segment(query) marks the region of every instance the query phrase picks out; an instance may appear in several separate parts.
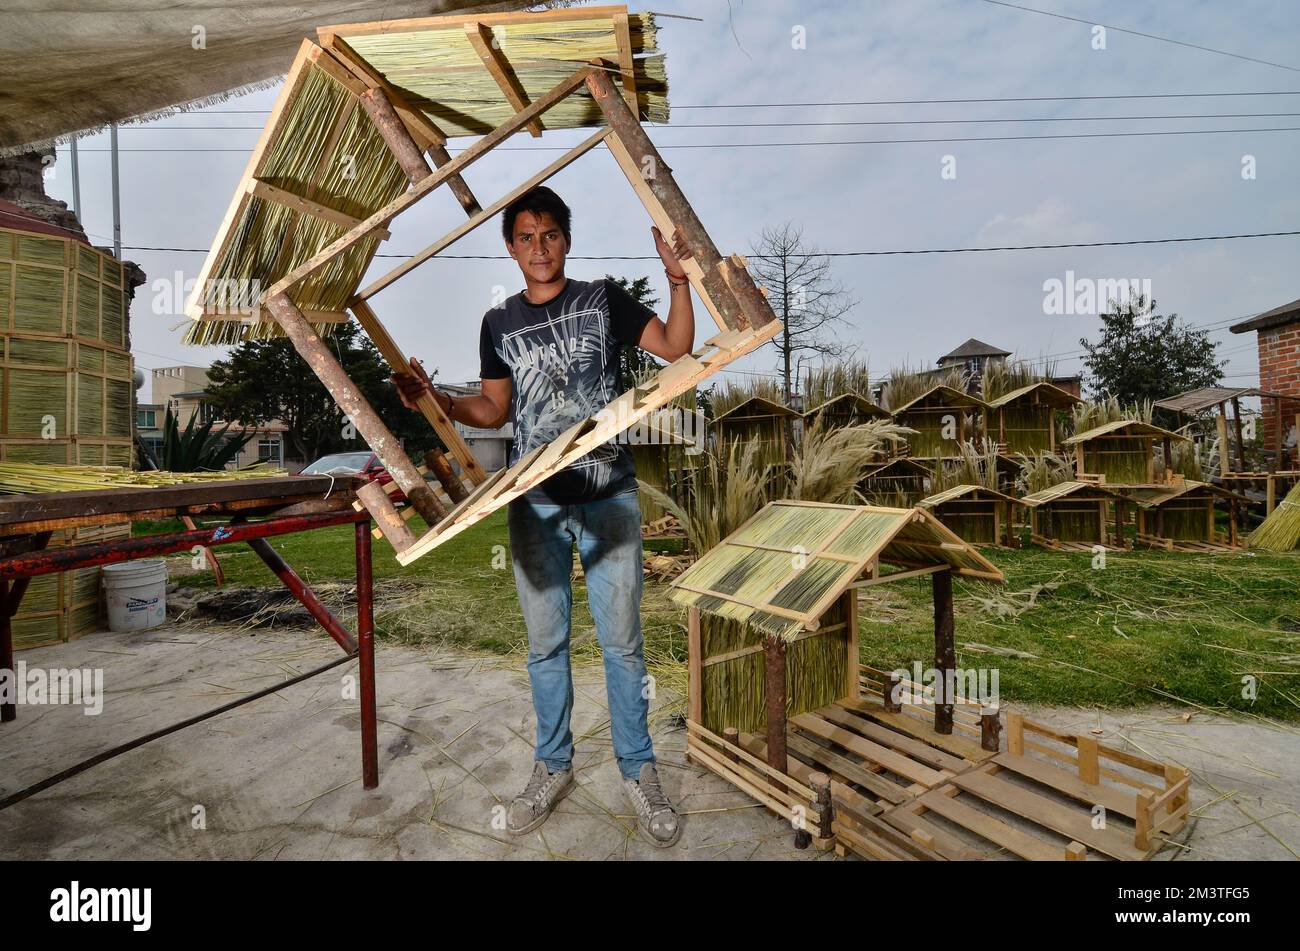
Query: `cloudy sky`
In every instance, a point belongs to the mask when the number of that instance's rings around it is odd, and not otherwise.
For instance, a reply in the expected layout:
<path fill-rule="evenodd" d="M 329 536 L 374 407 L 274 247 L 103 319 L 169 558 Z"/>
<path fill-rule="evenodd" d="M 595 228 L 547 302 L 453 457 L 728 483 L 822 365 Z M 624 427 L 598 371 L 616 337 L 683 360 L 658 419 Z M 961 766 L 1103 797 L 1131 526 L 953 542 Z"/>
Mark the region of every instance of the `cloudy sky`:
<path fill-rule="evenodd" d="M 1024 0 L 1026 5 L 1088 22 L 1032 13 L 984 0 L 883 0 L 795 3 L 788 0 L 656 0 L 655 11 L 701 18 L 659 20 L 670 85 L 671 123 L 650 131 L 721 251 L 747 253 L 763 227 L 792 221 L 815 249 L 838 253 L 1126 241 L 1300 230 L 1300 5 L 1288 0 L 1152 0 Z M 1045 314 L 1044 282 L 1067 278 L 1149 280 L 1161 310 L 1214 330 L 1232 385 L 1258 381 L 1253 338 L 1227 334 L 1229 322 L 1300 297 L 1300 236 L 1168 244 L 981 253 L 836 256 L 833 273 L 858 302 L 837 334 L 880 376 L 896 365 L 923 366 L 972 336 L 1033 359 L 1050 355 L 1061 374 L 1080 370 L 1080 336 L 1096 335 L 1096 316 Z M 224 349 L 182 347 L 172 280 L 196 275 L 276 94 L 270 90 L 120 132 L 123 246 L 159 286 L 143 289 L 133 308 L 134 353 L 141 368 L 211 363 Z M 452 383 L 478 378 L 478 326 L 496 288 L 522 289 L 518 270 L 509 259 L 467 260 L 448 256 L 426 264 L 372 302 L 401 345 Z M 650 274 L 663 298 L 667 289 L 657 260 L 579 260 L 579 256 L 653 256 L 650 222 L 608 154 L 600 149 L 550 181 L 575 212 L 571 278 Z M 516 139 L 471 168 L 465 177 L 484 205 L 583 137 L 574 130 Z M 82 221 L 96 244 L 112 243 L 108 137 L 102 134 L 81 142 Z M 397 220 L 383 253 L 411 253 L 463 220 L 463 212 L 444 190 Z M 503 255 L 495 221 L 450 249 L 453 255 Z M 733 366 L 728 378 L 772 373 L 775 355 L 769 347 Z M 66 146 L 61 147 L 50 194 L 71 198 Z M 1022 137 L 1169 131 L 1216 130 L 1207 134 L 1028 139 Z M 703 307 L 697 306 L 697 339 L 716 332 Z M 1118 31 L 1118 27 L 1224 52 L 1212 52 Z M 1040 101 L 922 102 L 917 101 L 1032 98 Z M 1093 24 L 1107 24 L 1103 50 Z M 381 258 L 372 274 L 396 263 Z"/>

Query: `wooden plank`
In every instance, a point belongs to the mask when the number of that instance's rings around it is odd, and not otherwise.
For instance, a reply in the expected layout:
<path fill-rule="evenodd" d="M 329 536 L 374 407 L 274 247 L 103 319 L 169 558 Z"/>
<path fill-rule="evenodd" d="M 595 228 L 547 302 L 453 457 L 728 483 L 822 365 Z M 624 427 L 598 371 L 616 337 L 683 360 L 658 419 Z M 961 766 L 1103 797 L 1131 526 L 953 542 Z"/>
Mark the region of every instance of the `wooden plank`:
<path fill-rule="evenodd" d="M 878 722 L 910 734 L 924 742 L 970 762 L 980 763 L 992 757 L 992 753 L 981 748 L 978 742 L 956 734 L 946 735 L 933 733 L 930 723 L 926 720 L 903 712 L 893 713 L 884 710 L 883 705 L 879 700 L 872 701 L 860 698 L 855 700 L 843 700 L 840 704 Z"/>
<path fill-rule="evenodd" d="M 979 797 L 992 804 L 1030 820 L 1114 858 L 1125 860 L 1143 860 L 1146 856 L 1145 851 L 1138 849 L 1126 835 L 1112 826 L 1106 829 L 1093 829 L 1089 813 L 1065 805 L 1017 786 L 999 777 L 983 772 L 987 767 L 953 777 L 951 782 L 958 787 Z"/>
<path fill-rule="evenodd" d="M 592 71 L 592 67 L 581 67 L 522 112 L 517 113 L 446 164 L 380 209 L 296 268 L 264 292 L 263 298 L 267 300 L 283 293 L 328 264 L 337 257 L 425 197 L 437 187 L 488 152 L 535 116 L 540 115 L 577 89 Z"/>
<path fill-rule="evenodd" d="M 943 860 L 943 856 L 934 850 L 932 841 L 927 843 L 907 832 L 901 831 L 875 815 L 863 815 L 844 808 L 844 799 L 836 800 L 836 794 L 844 795 L 844 785 L 832 782 L 832 800 L 837 806 L 835 819 L 864 836 L 870 836 L 901 854 L 916 860 L 935 861 Z"/>
<path fill-rule="evenodd" d="M 487 473 L 468 446 L 454 424 L 430 394 L 423 394 L 417 404 L 421 412 L 430 423 L 452 455 L 461 465 L 463 474 L 476 486 L 487 480 Z M 394 372 L 409 372 L 409 360 L 366 301 L 354 298 L 348 305 L 366 333 Z"/>
<path fill-rule="evenodd" d="M 929 810 L 981 837 L 1025 859 L 1037 861 L 1053 861 L 1061 858 L 1061 853 L 1053 845 L 1035 837 L 995 817 L 981 811 L 946 794 L 948 790 L 941 788 L 925 793 L 916 802 Z M 886 815 L 887 821 L 894 813 Z"/>
<path fill-rule="evenodd" d="M 467 39 L 479 57 L 489 74 L 497 84 L 510 106 L 518 112 L 527 108 L 529 104 L 527 94 L 507 58 L 497 44 L 491 28 L 481 21 L 465 22 L 464 31 Z M 543 129 L 540 119 L 534 118 L 525 125 L 533 137 L 541 137 Z"/>
<path fill-rule="evenodd" d="M 637 97 L 637 86 L 635 72 L 635 61 L 631 38 L 629 17 L 626 12 L 614 14 L 613 18 L 618 54 L 622 91 L 630 111 L 640 119 L 640 113 Z"/>
<path fill-rule="evenodd" d="M 835 743 L 851 752 L 904 778 L 927 787 L 933 787 L 942 781 L 944 776 L 941 772 L 918 763 L 899 753 L 858 736 L 850 731 L 833 725 L 815 714 L 804 713 L 793 718 L 789 721 L 801 729 Z"/>
<path fill-rule="evenodd" d="M 816 763 L 825 769 L 866 789 L 886 802 L 892 804 L 900 803 L 910 798 L 904 787 L 870 771 L 861 764 L 811 741 L 792 731 L 787 737 L 788 750 Z"/>
<path fill-rule="evenodd" d="M 845 709 L 843 705 L 833 704 L 816 710 L 816 714 L 833 723 L 848 728 L 870 740 L 892 748 L 937 769 L 946 769 L 956 771 L 967 769 L 976 764 L 952 755 L 895 731 L 874 723 Z"/>
<path fill-rule="evenodd" d="M 346 229 L 354 228 L 361 220 L 307 198 L 303 197 L 279 188 L 254 177 L 247 185 L 248 193 L 254 197 L 269 201 Z M 375 233 L 383 240 L 387 240 L 392 235 L 384 229 Z"/>
<path fill-rule="evenodd" d="M 1091 806 L 1100 804 L 1112 812 L 1134 819 L 1136 815 L 1136 795 L 1102 783 L 1090 784 L 1073 774 L 1047 763 L 1027 757 L 1001 753 L 992 760 L 1003 767 L 1035 781 L 1051 787 L 1071 798 Z"/>
<path fill-rule="evenodd" d="M 597 428 L 577 442 L 555 463 L 554 472 L 586 454 L 595 446 L 620 432 L 663 405 L 713 371 L 713 367 L 704 369 L 699 375 L 681 379 L 680 385 L 665 389 L 661 387 L 649 401 L 639 406 L 625 418 L 609 417 L 598 424 Z M 406 565 L 473 525 L 528 489 L 516 480 L 516 484 L 511 484 L 489 499 L 484 499 L 472 511 L 467 510 L 453 522 L 435 527 L 406 551 L 398 556 L 399 563 Z M 779 322 L 773 322 L 748 334 L 742 343 L 729 353 L 727 362 L 738 358 L 758 347 L 781 329 Z"/>
<path fill-rule="evenodd" d="M 845 698 L 855 698 L 858 694 L 858 666 L 860 662 L 858 595 L 856 588 L 851 588 L 843 594 L 845 599 L 847 632 L 846 637 L 847 670 L 846 675 Z"/>
<path fill-rule="evenodd" d="M 704 719 L 702 707 L 702 656 L 703 652 L 702 641 L 701 619 L 699 609 L 691 606 L 688 610 L 688 718 L 700 723 Z"/>
<path fill-rule="evenodd" d="M 486 208 L 474 214 L 471 218 L 374 281 L 359 292 L 356 297 L 363 300 L 373 297 L 398 279 L 441 252 L 489 220 L 517 198 L 553 176 L 604 140 L 609 134 L 608 130 L 600 130 L 591 136 Z"/>

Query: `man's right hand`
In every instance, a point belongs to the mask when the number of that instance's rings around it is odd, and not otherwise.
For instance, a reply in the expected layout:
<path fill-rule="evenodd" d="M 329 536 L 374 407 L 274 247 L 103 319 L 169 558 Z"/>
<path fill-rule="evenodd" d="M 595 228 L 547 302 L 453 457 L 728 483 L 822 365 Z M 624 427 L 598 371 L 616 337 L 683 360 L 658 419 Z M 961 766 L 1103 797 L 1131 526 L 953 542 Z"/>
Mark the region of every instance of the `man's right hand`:
<path fill-rule="evenodd" d="M 409 360 L 410 372 L 394 373 L 391 378 L 398 391 L 403 405 L 414 411 L 418 411 L 418 400 L 427 393 L 432 396 L 444 412 L 449 412 L 451 401 L 449 397 L 435 388 L 422 365 L 415 357 Z"/>

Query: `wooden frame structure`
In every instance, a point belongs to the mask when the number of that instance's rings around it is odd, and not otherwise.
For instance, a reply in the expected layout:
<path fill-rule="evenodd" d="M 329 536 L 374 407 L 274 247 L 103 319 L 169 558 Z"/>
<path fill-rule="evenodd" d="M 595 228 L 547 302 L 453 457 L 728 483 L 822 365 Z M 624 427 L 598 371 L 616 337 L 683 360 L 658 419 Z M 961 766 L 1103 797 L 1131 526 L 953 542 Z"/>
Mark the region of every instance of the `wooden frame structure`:
<path fill-rule="evenodd" d="M 1123 532 L 1124 518 L 1124 498 L 1106 486 L 1095 483 L 1071 481 L 1064 482 L 1021 498 L 1018 502 L 1029 509 L 1031 542 L 1042 547 L 1068 551 L 1091 551 L 1097 544 L 1113 551 L 1127 550 Z M 1113 503 L 1115 514 L 1112 530 L 1108 532 L 1108 517 Z"/>
<path fill-rule="evenodd" d="M 253 199 L 275 203 L 292 217 L 292 234 L 317 236 L 314 244 L 286 242 L 284 252 L 244 274 L 265 286 L 250 311 L 233 315 L 237 321 L 275 321 L 375 453 L 430 529 L 418 540 L 383 490 L 374 485 L 357 493 L 404 565 L 442 544 L 776 334 L 782 327 L 739 256 L 722 257 L 678 186 L 669 167 L 641 127 L 636 86 L 638 71 L 625 6 L 606 6 L 518 14 L 466 15 L 320 28 L 321 46 L 304 40 L 195 288 L 187 312 L 195 319 L 231 319 L 229 314 L 205 312 L 211 276 L 219 269 Z M 343 312 L 306 312 L 303 301 L 343 302 L 392 367 L 406 366 L 407 359 L 369 304 L 375 295 L 485 222 L 513 200 L 604 143 L 657 227 L 665 234 L 681 233 L 692 253 L 682 267 L 720 332 L 699 348 L 668 365 L 651 380 L 619 396 L 594 417 L 588 418 L 489 478 L 433 398 L 426 397 L 419 406 L 461 468 L 468 486 L 448 466 L 430 467 L 455 507 L 445 505 L 344 371 L 319 334 L 329 322 L 348 319 Z M 397 82 L 372 65 L 347 39 L 397 32 L 456 31 L 475 48 L 509 104 L 510 116 L 452 159 L 443 147 L 446 137 L 425 109 L 414 106 Z M 380 138 L 385 149 L 368 153 L 382 168 L 385 185 L 400 170 L 400 187 L 383 190 L 343 219 L 318 201 L 312 184 L 299 196 L 275 191 L 262 173 L 288 120 L 303 121 L 291 108 L 309 76 L 320 79 L 315 70 L 329 78 L 331 95 L 344 97 L 321 155 L 330 158 L 340 136 Z M 604 125 L 577 146 L 491 204 L 481 207 L 460 173 L 518 131 L 541 129 L 548 111 L 574 95 L 589 95 Z M 510 62 L 507 44 L 490 44 L 492 32 L 516 23 L 560 20 L 565 27 L 601 19 L 612 44 L 608 55 L 597 56 L 530 101 L 521 82 L 527 64 Z M 392 220 L 445 183 L 469 214 L 468 220 L 365 287 L 358 286 Z"/>
<path fill-rule="evenodd" d="M 1173 474 L 1166 463 L 1162 481 L 1156 476 L 1154 448 L 1156 440 L 1162 441 L 1165 461 L 1172 458 L 1172 441 L 1191 442 L 1187 436 L 1134 420 L 1117 420 L 1074 435 L 1063 441 L 1062 445 L 1074 449 L 1076 478 L 1080 481 L 1096 481 L 1113 485 L 1137 486 L 1142 485 L 1159 486 L 1178 481 L 1181 477 Z"/>
<path fill-rule="evenodd" d="M 1057 410 L 1067 409 L 1083 401 L 1048 382 L 1038 382 L 1009 392 L 988 402 L 984 411 L 984 431 L 988 439 L 996 437 L 999 454 L 1024 453 L 1043 451 L 1055 452 L 1057 448 L 1055 418 Z M 996 414 L 996 426 L 993 418 Z"/>
<path fill-rule="evenodd" d="M 1241 507 L 1249 501 L 1238 494 L 1208 483 L 1186 481 L 1182 484 L 1160 489 L 1131 489 L 1124 494 L 1136 504 L 1136 543 L 1169 551 L 1192 552 L 1230 552 L 1244 547 L 1239 528 L 1238 515 Z M 1228 532 L 1219 532 L 1216 526 L 1216 502 L 1219 498 L 1226 501 L 1229 512 Z"/>
<path fill-rule="evenodd" d="M 929 511 L 956 535 L 972 545 L 990 545 L 1008 547 L 1018 547 L 1013 527 L 1015 507 L 1020 501 L 1009 495 L 979 485 L 958 485 L 921 500 L 919 506 Z"/>
<path fill-rule="evenodd" d="M 877 499 L 877 504 L 893 503 L 897 498 L 913 506 L 929 495 L 929 485 L 934 476 L 934 471 L 922 462 L 908 457 L 897 457 L 866 470 L 863 478 L 858 487 L 866 496 Z"/>
<path fill-rule="evenodd" d="M 987 404 L 981 399 L 945 385 L 936 385 L 900 407 L 889 409 L 898 423 L 917 430 L 917 434 L 909 437 L 910 455 L 917 458 L 950 458 L 958 455 L 961 444 L 976 437 L 975 427 L 967 427 L 966 414 L 974 414 L 977 421 L 987 409 Z M 944 418 L 948 416 L 954 416 L 955 434 L 951 440 L 943 437 L 945 426 Z"/>
<path fill-rule="evenodd" d="M 688 757 L 793 824 L 797 842 L 880 860 L 981 859 L 1002 850 L 1030 860 L 1147 859 L 1184 825 L 1191 806 L 1187 771 L 1101 744 L 1091 735 L 1066 734 L 1007 712 L 1005 745 L 1001 710 L 958 695 L 955 684 L 971 684 L 956 668 L 953 575 L 1000 582 L 1001 574 L 924 511 L 776 501 L 763 509 L 676 579 L 674 600 L 688 605 Z M 789 622 L 804 629 L 792 637 L 773 635 L 746 649 L 764 654 L 766 720 L 762 732 L 711 726 L 702 674 L 709 665 L 728 658 L 704 657 L 701 612 L 714 613 L 741 594 L 750 617 L 770 613 L 805 572 L 818 572 L 815 562 L 833 555 L 842 561 L 835 578 L 813 605 L 789 612 Z M 932 585 L 935 625 L 934 683 L 859 664 L 858 597 L 863 588 L 928 576 Z M 846 654 L 846 678 L 841 696 L 810 711 L 789 706 L 787 651 L 803 640 L 830 637 Z M 776 583 L 749 590 L 749 581 L 770 575 L 761 563 L 793 554 L 798 540 L 808 561 Z M 1105 829 L 1094 828 L 1092 808 L 1100 802 L 1109 810 Z M 845 621 L 821 626 L 820 619 L 836 608 Z M 793 524 L 785 516 L 800 509 L 805 517 Z M 691 582 L 713 577 L 715 583 L 697 589 Z M 899 569 L 879 575 L 882 563 Z"/>

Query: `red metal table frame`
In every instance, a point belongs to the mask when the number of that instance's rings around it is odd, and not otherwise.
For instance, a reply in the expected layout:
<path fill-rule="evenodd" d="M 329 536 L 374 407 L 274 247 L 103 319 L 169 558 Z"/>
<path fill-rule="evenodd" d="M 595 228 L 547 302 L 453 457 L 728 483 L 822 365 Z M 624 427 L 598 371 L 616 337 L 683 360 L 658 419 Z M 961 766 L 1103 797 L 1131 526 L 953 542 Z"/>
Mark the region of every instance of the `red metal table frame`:
<path fill-rule="evenodd" d="M 370 517 L 364 510 L 358 513 L 349 507 L 342 511 L 274 517 L 252 523 L 237 514 L 228 525 L 211 526 L 189 531 L 44 550 L 50 532 L 33 533 L 31 551 L 0 558 L 0 669 L 14 671 L 14 657 L 11 624 L 32 577 L 79 568 L 189 551 L 196 546 L 213 547 L 245 542 L 253 549 L 349 657 L 358 658 L 363 782 L 365 790 L 378 787 L 377 732 L 374 656 L 373 586 Z M 354 525 L 357 580 L 357 629 L 355 637 L 334 617 L 307 584 L 264 539 L 342 524 Z M 186 722 L 183 726 L 202 720 L 285 685 L 277 685 Z M 0 706 L 0 722 L 16 719 L 16 697 Z M 149 736 L 153 738 L 174 730 L 169 729 Z"/>

